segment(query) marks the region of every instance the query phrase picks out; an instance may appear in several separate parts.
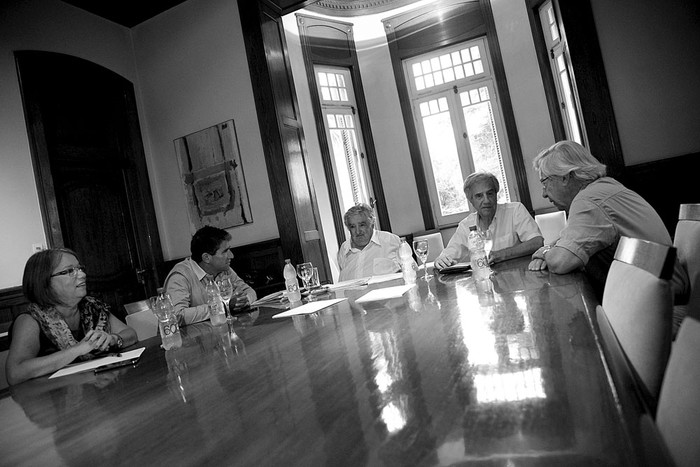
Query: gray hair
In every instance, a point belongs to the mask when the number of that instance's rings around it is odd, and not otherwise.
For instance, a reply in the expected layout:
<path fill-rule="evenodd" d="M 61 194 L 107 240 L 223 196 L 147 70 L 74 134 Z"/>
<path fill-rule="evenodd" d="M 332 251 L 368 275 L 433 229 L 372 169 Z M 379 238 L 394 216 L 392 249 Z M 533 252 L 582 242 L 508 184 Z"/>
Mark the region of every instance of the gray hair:
<path fill-rule="evenodd" d="M 471 196 L 471 191 L 475 184 L 479 182 L 486 181 L 490 182 L 497 194 L 500 190 L 500 185 L 499 181 L 497 177 L 491 173 L 487 172 L 474 172 L 467 177 L 464 182 L 463 186 L 463 190 L 469 199 Z"/>
<path fill-rule="evenodd" d="M 533 161 L 533 169 L 539 173 L 540 177 L 547 177 L 553 175 L 560 176 L 571 174 L 575 177 L 584 181 L 591 182 L 606 175 L 606 166 L 598 161 L 587 148 L 573 141 L 564 140 L 556 143 L 548 148 L 540 152 Z"/>
<path fill-rule="evenodd" d="M 348 223 L 348 218 L 351 216 L 360 214 L 365 215 L 370 222 L 374 225 L 374 212 L 372 208 L 368 205 L 364 203 L 360 203 L 348 209 L 344 216 L 344 223 L 347 227 Z"/>

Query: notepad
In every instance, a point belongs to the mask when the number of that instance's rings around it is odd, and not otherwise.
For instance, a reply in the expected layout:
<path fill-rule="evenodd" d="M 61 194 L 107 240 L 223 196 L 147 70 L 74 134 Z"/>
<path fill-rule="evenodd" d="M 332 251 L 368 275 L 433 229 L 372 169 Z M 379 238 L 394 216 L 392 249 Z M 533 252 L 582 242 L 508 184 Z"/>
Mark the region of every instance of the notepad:
<path fill-rule="evenodd" d="M 303 305 L 272 316 L 272 318 L 281 318 L 293 316 L 295 315 L 310 314 L 348 299 L 344 298 L 338 298 L 340 299 L 323 300 L 315 301 L 307 303 Z"/>
<path fill-rule="evenodd" d="M 134 364 L 140 357 L 140 356 L 145 349 L 144 347 L 130 351 L 111 355 L 79 363 L 71 364 L 57 371 L 50 376 L 49 379 L 92 370 L 107 365 L 131 360 Z"/>
<path fill-rule="evenodd" d="M 373 301 L 384 300 L 400 297 L 408 290 L 415 286 L 415 284 L 406 284 L 408 285 L 403 285 L 378 289 L 373 290 L 364 295 L 356 300 L 356 303 L 360 303 Z"/>

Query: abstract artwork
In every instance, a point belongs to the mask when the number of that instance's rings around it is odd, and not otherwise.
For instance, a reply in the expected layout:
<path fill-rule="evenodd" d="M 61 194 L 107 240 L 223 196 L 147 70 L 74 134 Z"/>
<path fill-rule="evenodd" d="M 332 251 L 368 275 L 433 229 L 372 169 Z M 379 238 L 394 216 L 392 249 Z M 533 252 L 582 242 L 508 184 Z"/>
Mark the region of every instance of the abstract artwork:
<path fill-rule="evenodd" d="M 251 223 L 252 218 L 235 128 L 233 119 L 174 140 L 175 148 L 188 204 L 188 211 L 192 233 L 205 225 L 210 225 L 224 229 Z"/>

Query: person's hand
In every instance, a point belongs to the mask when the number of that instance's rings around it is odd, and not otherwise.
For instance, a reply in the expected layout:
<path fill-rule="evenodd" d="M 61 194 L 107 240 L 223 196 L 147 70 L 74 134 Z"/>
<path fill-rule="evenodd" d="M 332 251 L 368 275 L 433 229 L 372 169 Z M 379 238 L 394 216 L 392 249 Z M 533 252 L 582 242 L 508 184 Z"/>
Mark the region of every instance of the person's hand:
<path fill-rule="evenodd" d="M 439 256 L 434 262 L 434 266 L 438 268 L 438 269 L 442 269 L 453 265 L 457 262 L 449 256 Z"/>
<path fill-rule="evenodd" d="M 85 338 L 90 342 L 91 342 L 93 349 L 98 352 L 104 352 L 108 350 L 112 344 L 114 339 L 113 335 L 102 331 L 92 330 L 87 332 Z"/>
<path fill-rule="evenodd" d="M 494 251 L 493 249 L 491 252 L 490 250 L 488 257 L 488 261 L 490 265 L 501 261 L 502 260 L 499 251 Z"/>
<path fill-rule="evenodd" d="M 229 308 L 232 312 L 244 309 L 248 307 L 250 303 L 246 292 L 236 292 L 234 294 L 229 302 Z"/>
<path fill-rule="evenodd" d="M 547 264 L 545 260 L 544 259 L 536 258 L 531 261 L 528 266 L 528 269 L 532 271 L 542 271 L 547 269 Z"/>

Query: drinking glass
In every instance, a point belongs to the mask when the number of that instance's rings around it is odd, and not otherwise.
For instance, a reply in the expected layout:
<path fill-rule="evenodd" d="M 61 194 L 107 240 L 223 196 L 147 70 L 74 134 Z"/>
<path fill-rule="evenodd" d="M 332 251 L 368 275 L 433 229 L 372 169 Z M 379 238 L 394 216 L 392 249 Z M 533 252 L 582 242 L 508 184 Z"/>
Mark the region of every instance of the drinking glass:
<path fill-rule="evenodd" d="M 229 303 L 232 297 L 233 293 L 233 287 L 230 276 L 226 275 L 217 278 L 215 282 L 219 289 L 220 294 L 223 302 L 226 313 L 227 319 L 230 315 Z"/>
<path fill-rule="evenodd" d="M 301 263 L 296 266 L 297 272 L 298 277 L 303 281 L 305 289 L 309 292 L 309 281 L 313 273 L 313 266 L 311 262 L 304 262 L 306 263 Z"/>
<path fill-rule="evenodd" d="M 423 280 L 428 281 L 433 276 L 428 274 L 427 266 L 426 262 L 428 254 L 428 240 L 417 240 L 413 242 L 413 247 L 417 257 L 421 260 L 425 270 L 425 274 L 424 275 Z"/>

